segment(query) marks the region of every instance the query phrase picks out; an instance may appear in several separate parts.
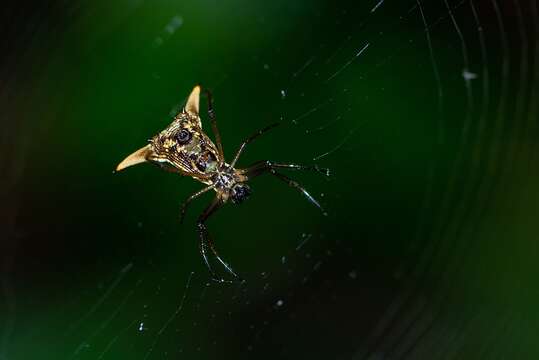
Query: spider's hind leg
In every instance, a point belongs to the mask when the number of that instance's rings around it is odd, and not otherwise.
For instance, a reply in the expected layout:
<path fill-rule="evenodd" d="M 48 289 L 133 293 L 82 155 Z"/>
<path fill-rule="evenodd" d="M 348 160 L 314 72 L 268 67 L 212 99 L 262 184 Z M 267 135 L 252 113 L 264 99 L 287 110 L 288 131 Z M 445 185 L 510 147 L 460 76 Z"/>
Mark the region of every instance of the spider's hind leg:
<path fill-rule="evenodd" d="M 230 282 L 217 276 L 210 263 L 207 251 L 209 249 L 217 260 L 225 269 L 229 274 L 239 281 L 243 281 L 239 275 L 225 262 L 220 257 L 215 248 L 210 234 L 205 223 L 208 218 L 224 204 L 220 198 L 216 197 L 212 202 L 199 217 L 197 222 L 197 226 L 200 239 L 200 251 L 205 264 L 214 280 L 218 282 Z"/>

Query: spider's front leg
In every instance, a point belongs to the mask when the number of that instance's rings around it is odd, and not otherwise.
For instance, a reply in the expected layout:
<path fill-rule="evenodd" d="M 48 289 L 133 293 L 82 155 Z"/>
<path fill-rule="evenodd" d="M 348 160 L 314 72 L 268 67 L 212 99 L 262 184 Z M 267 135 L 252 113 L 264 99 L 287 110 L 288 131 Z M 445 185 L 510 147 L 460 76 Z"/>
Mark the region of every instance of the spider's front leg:
<path fill-rule="evenodd" d="M 265 173 L 269 173 L 285 183 L 301 192 L 307 199 L 310 202 L 319 208 L 326 217 L 327 215 L 320 203 L 304 188 L 298 183 L 287 176 L 276 171 L 276 169 L 285 168 L 283 169 L 302 170 L 313 170 L 321 173 L 329 177 L 329 169 L 321 168 L 316 165 L 307 166 L 305 165 L 276 163 L 269 161 L 260 161 L 241 171 L 241 173 L 249 179 L 256 177 Z"/>
<path fill-rule="evenodd" d="M 278 163 L 266 160 L 256 162 L 244 170 L 250 176 L 257 176 L 266 171 L 268 171 L 271 169 L 280 169 L 301 170 L 314 171 L 322 174 L 328 177 L 330 176 L 330 170 L 327 168 L 323 168 L 316 165 L 310 165 L 288 164 Z"/>
<path fill-rule="evenodd" d="M 226 262 L 224 262 L 218 254 L 215 248 L 207 227 L 205 223 L 208 218 L 223 205 L 223 201 L 218 197 L 215 198 L 199 217 L 197 223 L 200 240 L 200 251 L 206 266 L 208 269 L 213 279 L 218 282 L 226 282 L 228 281 L 217 276 L 210 263 L 208 257 L 207 251 L 209 248 L 218 261 L 226 270 L 230 274 L 237 280 L 243 281 Z"/>
<path fill-rule="evenodd" d="M 208 104 L 208 114 L 213 132 L 215 137 L 215 142 L 217 146 L 218 152 L 221 159 L 224 159 L 224 155 L 223 150 L 221 136 L 217 124 L 214 111 L 213 104 L 213 98 L 211 93 L 207 88 L 203 91 L 207 98 Z"/>

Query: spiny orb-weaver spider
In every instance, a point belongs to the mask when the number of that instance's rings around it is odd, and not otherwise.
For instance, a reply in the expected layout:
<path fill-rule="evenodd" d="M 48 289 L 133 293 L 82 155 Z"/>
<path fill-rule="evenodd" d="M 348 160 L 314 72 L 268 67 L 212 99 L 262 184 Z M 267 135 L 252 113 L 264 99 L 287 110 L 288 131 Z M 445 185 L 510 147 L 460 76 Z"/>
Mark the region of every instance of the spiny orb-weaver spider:
<path fill-rule="evenodd" d="M 309 201 L 320 209 L 326 215 L 320 204 L 299 184 L 285 175 L 279 173 L 276 169 L 309 170 L 314 170 L 329 177 L 329 170 L 314 165 L 308 166 L 293 164 L 276 163 L 271 161 L 259 161 L 244 169 L 236 169 L 235 166 L 246 145 L 280 123 L 272 124 L 253 134 L 242 143 L 231 162 L 227 163 L 224 158 L 220 134 L 218 130 L 213 109 L 212 96 L 208 90 L 203 91 L 208 101 L 208 113 L 215 139 L 215 145 L 203 131 L 199 111 L 201 87 L 197 85 L 192 91 L 182 111 L 177 115 L 168 127 L 149 140 L 149 144 L 128 156 L 117 166 L 116 171 L 122 170 L 130 166 L 145 162 L 150 162 L 168 171 L 174 172 L 184 176 L 190 176 L 208 186 L 188 197 L 181 206 L 180 221 L 182 222 L 188 205 L 196 198 L 212 189 L 216 191 L 216 196 L 210 204 L 198 218 L 197 225 L 200 241 L 200 251 L 205 264 L 214 280 L 220 282 L 227 281 L 218 276 L 210 264 L 208 257 L 208 249 L 212 252 L 218 262 L 223 266 L 225 270 L 237 280 L 241 279 L 234 271 L 218 254 L 205 224 L 207 219 L 224 204 L 229 201 L 237 205 L 247 199 L 251 192 L 247 181 L 264 173 L 269 173 L 302 193 Z"/>

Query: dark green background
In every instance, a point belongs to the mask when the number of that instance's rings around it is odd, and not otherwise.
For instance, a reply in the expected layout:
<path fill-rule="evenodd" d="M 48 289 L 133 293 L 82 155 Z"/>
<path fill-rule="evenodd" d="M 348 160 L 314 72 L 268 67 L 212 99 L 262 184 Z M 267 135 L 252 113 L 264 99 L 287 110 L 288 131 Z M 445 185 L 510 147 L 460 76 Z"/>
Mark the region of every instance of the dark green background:
<path fill-rule="evenodd" d="M 538 326 L 537 246 L 539 186 L 537 180 L 537 5 L 524 1 L 448 1 L 449 12 L 443 0 L 426 2 L 422 8 L 428 32 L 416 1 L 385 2 L 373 13 L 376 2 L 299 1 L 106 1 L 35 4 L 25 1 L 2 7 L 1 109 L 1 252 L 0 359 L 109 359 L 220 358 L 421 359 L 536 358 Z M 290 173 L 318 198 L 330 214 L 326 217 L 294 191 L 272 178 L 262 177 L 252 182 L 253 198 L 240 206 L 227 205 L 208 222 L 222 256 L 248 281 L 243 285 L 212 284 L 199 255 L 194 220 L 211 198 L 210 194 L 193 204 L 183 225 L 178 222 L 179 204 L 202 185 L 144 164 L 113 175 L 116 164 L 167 125 L 197 82 L 213 90 L 217 118 L 228 159 L 246 136 L 275 121 L 284 124 L 248 147 L 240 166 L 262 159 L 310 164 L 323 153 L 336 149 L 316 162 L 332 170 L 330 179 L 313 173 Z M 466 84 L 462 74 L 466 68 L 476 76 Z M 355 56 L 368 42 L 369 46 L 360 56 Z"/>

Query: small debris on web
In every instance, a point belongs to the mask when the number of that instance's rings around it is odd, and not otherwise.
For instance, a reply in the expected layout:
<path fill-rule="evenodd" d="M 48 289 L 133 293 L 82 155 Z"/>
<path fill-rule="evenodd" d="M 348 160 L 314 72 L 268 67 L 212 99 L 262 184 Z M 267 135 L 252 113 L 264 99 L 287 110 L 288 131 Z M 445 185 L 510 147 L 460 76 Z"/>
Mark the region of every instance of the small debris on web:
<path fill-rule="evenodd" d="M 468 81 L 472 80 L 477 79 L 478 75 L 475 73 L 471 72 L 467 69 L 463 69 L 462 74 L 462 78 L 463 76 L 464 80 Z"/>

